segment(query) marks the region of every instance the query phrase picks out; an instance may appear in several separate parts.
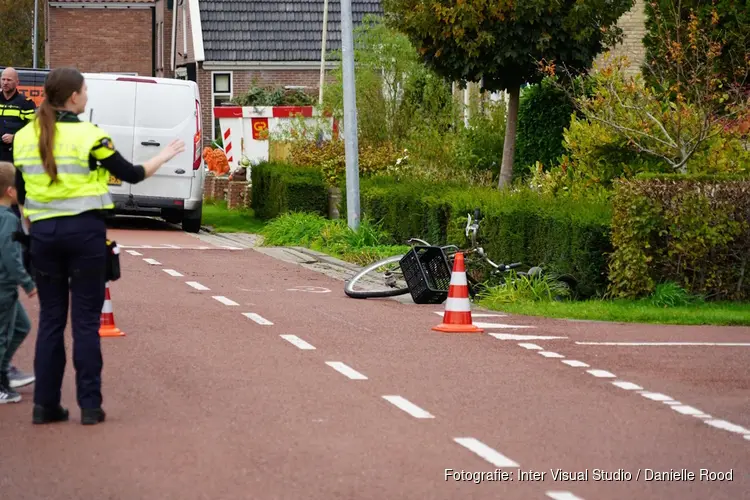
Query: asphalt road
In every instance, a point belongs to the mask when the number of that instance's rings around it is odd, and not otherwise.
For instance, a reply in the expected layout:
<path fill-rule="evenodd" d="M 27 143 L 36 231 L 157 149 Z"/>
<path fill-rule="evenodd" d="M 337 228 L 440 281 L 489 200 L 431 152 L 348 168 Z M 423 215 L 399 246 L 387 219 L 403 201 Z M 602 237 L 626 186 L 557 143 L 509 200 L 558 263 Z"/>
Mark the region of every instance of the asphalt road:
<path fill-rule="evenodd" d="M 548 498 L 559 499 L 750 499 L 750 416 L 747 409 L 750 398 L 750 328 L 663 327 L 570 322 L 475 312 L 475 322 L 484 323 L 486 334 L 440 334 L 430 329 L 440 321 L 441 308 L 381 300 L 359 301 L 345 297 L 341 281 L 251 250 L 200 239 L 157 223 L 126 223 L 110 233 L 125 249 L 122 255 L 123 277 L 111 287 L 116 324 L 127 336 L 104 339 L 104 395 L 108 421 L 96 427 L 81 427 L 75 402 L 73 364 L 69 361 L 62 395 L 72 414 L 69 423 L 39 427 L 31 426 L 31 388 L 20 389 L 25 401 L 0 408 L 0 488 L 2 499 L 246 499 Z M 35 331 L 17 355 L 20 368 L 31 367 Z M 25 299 L 35 324 L 39 308 Z M 713 476 L 730 472 L 722 481 Z"/>

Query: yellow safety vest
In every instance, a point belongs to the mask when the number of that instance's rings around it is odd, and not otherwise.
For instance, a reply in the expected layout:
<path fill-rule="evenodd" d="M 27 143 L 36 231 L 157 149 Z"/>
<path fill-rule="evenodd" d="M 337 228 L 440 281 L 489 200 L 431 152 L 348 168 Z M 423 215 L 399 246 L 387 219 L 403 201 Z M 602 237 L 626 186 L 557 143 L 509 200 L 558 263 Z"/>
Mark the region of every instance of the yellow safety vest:
<path fill-rule="evenodd" d="M 57 122 L 53 151 L 58 171 L 57 182 L 53 183 L 44 169 L 38 146 L 39 138 L 38 125 L 36 119 L 14 134 L 14 165 L 22 172 L 26 190 L 26 197 L 24 205 L 24 214 L 32 222 L 57 217 L 76 215 L 89 210 L 115 208 L 108 187 L 109 172 L 100 167 L 92 171 L 89 164 L 89 157 L 94 147 L 103 139 L 109 139 L 108 134 L 90 122 Z M 101 160 L 114 153 L 113 149 L 99 154 Z"/>

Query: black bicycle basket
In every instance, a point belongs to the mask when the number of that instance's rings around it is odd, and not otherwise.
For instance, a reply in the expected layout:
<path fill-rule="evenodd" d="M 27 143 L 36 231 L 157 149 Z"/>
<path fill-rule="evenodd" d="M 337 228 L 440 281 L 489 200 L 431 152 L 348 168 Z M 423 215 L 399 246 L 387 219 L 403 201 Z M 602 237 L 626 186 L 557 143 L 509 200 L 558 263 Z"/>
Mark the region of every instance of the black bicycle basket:
<path fill-rule="evenodd" d="M 448 260 L 441 247 L 434 246 L 415 246 L 399 261 L 405 279 L 408 285 L 413 301 L 417 304 L 441 304 L 447 299 L 452 273 Z"/>

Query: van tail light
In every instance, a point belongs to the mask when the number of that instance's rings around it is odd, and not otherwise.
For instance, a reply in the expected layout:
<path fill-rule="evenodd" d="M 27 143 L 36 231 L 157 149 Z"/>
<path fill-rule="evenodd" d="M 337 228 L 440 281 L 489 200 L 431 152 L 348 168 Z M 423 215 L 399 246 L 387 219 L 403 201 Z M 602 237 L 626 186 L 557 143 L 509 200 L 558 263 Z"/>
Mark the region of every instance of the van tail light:
<path fill-rule="evenodd" d="M 201 119 L 200 112 L 200 104 L 198 100 L 195 101 L 196 111 L 196 132 L 194 136 L 194 153 L 193 170 L 197 170 L 200 169 L 202 161 L 201 154 L 201 134 L 200 123 Z"/>

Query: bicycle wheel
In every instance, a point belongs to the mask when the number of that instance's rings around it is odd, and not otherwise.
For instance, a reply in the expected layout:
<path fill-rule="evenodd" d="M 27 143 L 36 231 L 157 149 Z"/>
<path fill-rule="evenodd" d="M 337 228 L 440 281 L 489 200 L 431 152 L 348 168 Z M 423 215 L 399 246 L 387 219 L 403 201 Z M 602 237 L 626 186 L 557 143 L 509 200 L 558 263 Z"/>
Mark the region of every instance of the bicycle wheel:
<path fill-rule="evenodd" d="M 390 297 L 404 295 L 410 291 L 403 276 L 399 263 L 403 255 L 396 255 L 374 263 L 365 268 L 346 283 L 344 290 L 347 296 L 361 299 Z M 365 289 L 355 289 L 358 285 Z"/>

